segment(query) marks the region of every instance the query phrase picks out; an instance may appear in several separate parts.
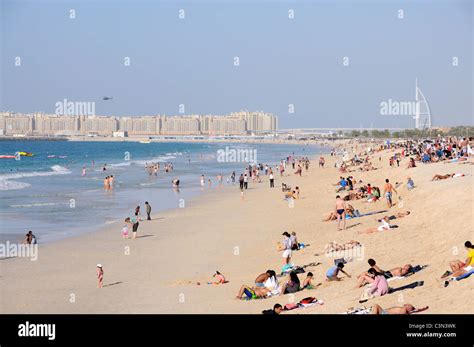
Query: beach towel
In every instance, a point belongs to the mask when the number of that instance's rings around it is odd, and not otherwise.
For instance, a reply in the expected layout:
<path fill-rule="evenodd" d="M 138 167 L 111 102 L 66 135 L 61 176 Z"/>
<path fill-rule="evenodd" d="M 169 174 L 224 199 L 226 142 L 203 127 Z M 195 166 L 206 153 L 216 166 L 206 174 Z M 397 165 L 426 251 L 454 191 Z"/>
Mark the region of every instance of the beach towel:
<path fill-rule="evenodd" d="M 344 311 L 344 314 L 370 314 L 372 310 L 372 308 L 371 307 L 367 308 L 364 306 L 360 306 L 362 307 L 351 308 L 347 309 L 345 313 Z"/>
<path fill-rule="evenodd" d="M 474 274 L 474 269 L 471 269 L 470 271 L 466 273 L 455 278 L 457 282 L 458 281 L 459 281 L 463 279 L 467 278 L 473 274 Z"/>
<path fill-rule="evenodd" d="M 323 300 L 319 300 L 314 297 L 308 297 L 301 300 L 297 303 L 293 303 L 287 304 L 283 307 L 285 311 L 292 310 L 300 308 L 306 308 L 311 307 L 317 305 L 322 305 L 324 304 Z"/>

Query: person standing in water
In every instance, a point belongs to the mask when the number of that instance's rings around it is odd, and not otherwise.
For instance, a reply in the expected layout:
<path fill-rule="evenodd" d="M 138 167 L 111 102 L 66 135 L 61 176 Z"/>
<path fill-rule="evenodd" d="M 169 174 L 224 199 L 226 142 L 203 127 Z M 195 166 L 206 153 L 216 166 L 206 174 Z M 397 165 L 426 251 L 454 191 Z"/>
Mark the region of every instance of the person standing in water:
<path fill-rule="evenodd" d="M 85 176 L 86 174 L 86 169 L 84 166 L 82 169 L 82 176 Z"/>

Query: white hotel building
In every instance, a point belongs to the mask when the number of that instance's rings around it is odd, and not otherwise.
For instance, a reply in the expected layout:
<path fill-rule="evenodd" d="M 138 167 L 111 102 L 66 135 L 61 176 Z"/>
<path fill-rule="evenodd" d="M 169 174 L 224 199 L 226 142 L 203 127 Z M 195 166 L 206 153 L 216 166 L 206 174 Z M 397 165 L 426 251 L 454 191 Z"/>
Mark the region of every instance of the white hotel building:
<path fill-rule="evenodd" d="M 19 114 L 8 112 L 0 113 L 0 134 L 11 136 L 20 135 L 52 136 L 63 135 L 88 135 L 111 136 L 117 132 L 125 133 L 132 135 L 241 135 L 252 133 L 266 133 L 275 132 L 278 127 L 278 120 L 276 116 L 262 112 L 255 112 L 241 111 L 227 116 L 205 115 L 168 116 L 164 115 L 131 117 L 133 116 L 116 117 L 112 116 L 84 116 L 62 115 L 38 113 L 30 114 Z"/>

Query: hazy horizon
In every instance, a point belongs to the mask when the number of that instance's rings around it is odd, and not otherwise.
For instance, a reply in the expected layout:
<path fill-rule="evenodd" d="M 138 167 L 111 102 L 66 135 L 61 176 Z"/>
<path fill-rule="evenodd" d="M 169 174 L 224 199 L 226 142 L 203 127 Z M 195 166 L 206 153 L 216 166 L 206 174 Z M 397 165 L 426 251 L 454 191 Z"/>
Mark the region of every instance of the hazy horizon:
<path fill-rule="evenodd" d="M 436 1 L 421 0 L 413 1 L 294 1 L 224 2 L 208 1 L 179 2 L 163 1 L 45 1 L 41 2 L 2 0 L 1 5 L 1 78 L 0 109 L 23 113 L 38 112 L 54 113 L 56 103 L 61 100 L 95 102 L 97 115 L 131 116 L 165 114 L 177 116 L 180 103 L 185 106 L 184 114 L 226 114 L 242 110 L 271 112 L 279 117 L 279 128 L 369 127 L 380 128 L 411 128 L 414 124 L 412 117 L 407 115 L 380 115 L 380 104 L 390 100 L 402 102 L 414 101 L 416 79 L 430 105 L 433 126 L 473 125 L 473 6 L 470 0 Z M 239 66 L 234 65 L 235 56 L 239 58 Z M 114 99 L 103 101 L 105 95 Z"/>

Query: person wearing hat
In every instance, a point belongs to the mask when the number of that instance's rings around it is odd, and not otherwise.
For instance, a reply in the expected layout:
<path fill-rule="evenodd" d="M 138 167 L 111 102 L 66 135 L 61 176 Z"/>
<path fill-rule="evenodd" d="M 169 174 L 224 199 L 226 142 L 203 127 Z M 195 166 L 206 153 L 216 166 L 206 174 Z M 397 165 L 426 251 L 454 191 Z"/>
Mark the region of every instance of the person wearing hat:
<path fill-rule="evenodd" d="M 291 235 L 287 232 L 286 231 L 282 234 L 284 237 L 282 245 L 283 247 L 283 252 L 282 256 L 284 259 L 284 265 L 289 264 L 290 262 L 291 257 L 292 253 L 291 246 L 291 238 L 290 240 Z"/>
<path fill-rule="evenodd" d="M 97 264 L 97 269 L 98 283 L 98 287 L 101 288 L 103 287 L 103 277 L 104 273 L 103 268 L 101 264 Z"/>

